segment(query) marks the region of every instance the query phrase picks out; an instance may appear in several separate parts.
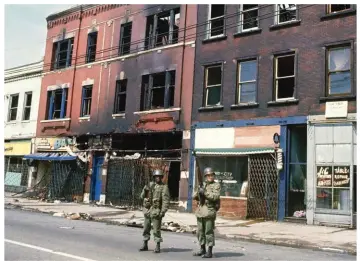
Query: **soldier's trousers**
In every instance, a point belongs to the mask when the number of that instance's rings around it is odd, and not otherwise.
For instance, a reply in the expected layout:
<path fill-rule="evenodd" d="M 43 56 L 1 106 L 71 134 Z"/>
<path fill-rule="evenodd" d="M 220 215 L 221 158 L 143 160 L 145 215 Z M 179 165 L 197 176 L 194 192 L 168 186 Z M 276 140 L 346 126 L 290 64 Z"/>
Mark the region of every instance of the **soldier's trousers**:
<path fill-rule="evenodd" d="M 200 245 L 215 246 L 215 238 L 214 234 L 215 224 L 215 219 L 213 218 L 197 218 L 197 234 L 198 240 Z"/>
<path fill-rule="evenodd" d="M 144 241 L 148 241 L 150 240 L 151 224 L 153 225 L 153 233 L 154 241 L 157 243 L 163 242 L 161 235 L 161 230 L 162 218 L 152 218 L 145 216 L 143 234 L 143 239 Z"/>

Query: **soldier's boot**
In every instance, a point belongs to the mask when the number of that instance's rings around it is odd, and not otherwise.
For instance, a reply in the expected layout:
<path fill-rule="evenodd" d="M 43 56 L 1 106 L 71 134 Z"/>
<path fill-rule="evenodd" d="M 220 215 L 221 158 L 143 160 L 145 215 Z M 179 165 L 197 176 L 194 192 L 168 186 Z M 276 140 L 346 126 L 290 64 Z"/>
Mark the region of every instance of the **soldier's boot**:
<path fill-rule="evenodd" d="M 154 250 L 154 253 L 160 253 L 160 243 L 158 242 L 157 241 L 156 246 Z"/>
<path fill-rule="evenodd" d="M 212 248 L 214 247 L 210 246 L 209 245 L 208 250 L 205 255 L 201 256 L 204 258 L 212 258 Z"/>
<path fill-rule="evenodd" d="M 143 246 L 138 250 L 141 251 L 148 251 L 148 242 L 147 241 L 143 241 Z"/>
<path fill-rule="evenodd" d="M 201 245 L 201 247 L 199 251 L 193 253 L 194 256 L 201 256 L 205 255 L 206 251 L 205 245 Z"/>

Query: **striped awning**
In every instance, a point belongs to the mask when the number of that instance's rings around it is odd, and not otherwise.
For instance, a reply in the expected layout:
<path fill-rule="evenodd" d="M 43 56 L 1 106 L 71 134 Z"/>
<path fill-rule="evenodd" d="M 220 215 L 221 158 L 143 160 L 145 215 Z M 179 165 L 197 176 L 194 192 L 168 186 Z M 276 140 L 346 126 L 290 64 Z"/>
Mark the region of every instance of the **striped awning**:
<path fill-rule="evenodd" d="M 73 156 L 67 153 L 57 153 L 59 152 L 53 153 L 55 152 L 48 153 L 44 152 L 46 153 L 39 153 L 29 154 L 24 156 L 24 159 L 40 160 L 57 161 L 63 161 L 74 160 L 78 157 L 77 156 Z"/>
<path fill-rule="evenodd" d="M 197 155 L 203 155 L 203 156 L 207 155 L 212 156 L 212 155 L 217 156 L 233 156 L 244 155 L 259 154 L 274 153 L 275 151 L 273 147 L 258 147 L 254 148 L 226 148 L 220 149 L 222 148 L 210 149 L 195 149 L 196 156 Z"/>

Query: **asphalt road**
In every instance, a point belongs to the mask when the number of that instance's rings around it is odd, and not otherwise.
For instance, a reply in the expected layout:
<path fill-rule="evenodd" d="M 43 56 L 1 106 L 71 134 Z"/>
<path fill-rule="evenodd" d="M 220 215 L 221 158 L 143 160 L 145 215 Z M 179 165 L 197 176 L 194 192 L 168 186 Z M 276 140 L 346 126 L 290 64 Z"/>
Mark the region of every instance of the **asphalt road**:
<path fill-rule="evenodd" d="M 141 229 L 108 225 L 103 223 L 83 221 L 75 221 L 54 217 L 44 214 L 15 210 L 5 209 L 5 260 L 77 260 L 90 261 L 95 260 L 99 261 L 116 260 L 198 260 L 202 258 L 192 256 L 193 249 L 197 248 L 196 239 L 194 235 L 163 232 L 164 243 L 162 245 L 162 253 L 155 255 L 152 251 L 146 252 L 137 252 L 142 242 Z M 356 260 L 355 256 L 300 249 L 291 248 L 237 241 L 231 241 L 218 239 L 214 251 L 214 259 L 219 260 L 297 260 L 312 260 Z M 154 245 L 152 241 L 149 248 L 154 249 Z"/>

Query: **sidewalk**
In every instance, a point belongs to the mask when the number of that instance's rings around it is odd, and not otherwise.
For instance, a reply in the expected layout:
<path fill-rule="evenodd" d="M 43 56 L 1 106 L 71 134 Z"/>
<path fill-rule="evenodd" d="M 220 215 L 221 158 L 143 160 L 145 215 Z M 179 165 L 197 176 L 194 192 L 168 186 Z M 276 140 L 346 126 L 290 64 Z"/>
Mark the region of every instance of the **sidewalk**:
<path fill-rule="evenodd" d="M 277 245 L 289 246 L 303 248 L 356 254 L 356 230 L 352 230 L 340 228 L 273 222 L 260 222 L 249 220 L 229 220 L 218 217 L 216 221 L 216 232 L 218 236 L 233 239 L 238 239 Z M 51 203 L 47 203 L 43 201 L 27 199 L 20 196 L 10 196 L 13 194 L 5 193 L 5 206 L 11 206 L 20 208 L 27 210 L 37 211 L 71 219 L 82 219 L 93 220 L 118 225 L 136 226 L 141 227 L 143 223 L 143 215 L 141 211 L 131 211 L 110 207 L 101 206 L 76 203 L 65 203 L 61 202 Z M 196 233 L 196 219 L 194 214 L 169 211 L 163 219 L 162 229 L 180 233 L 189 232 Z"/>

